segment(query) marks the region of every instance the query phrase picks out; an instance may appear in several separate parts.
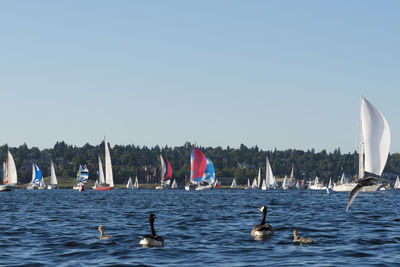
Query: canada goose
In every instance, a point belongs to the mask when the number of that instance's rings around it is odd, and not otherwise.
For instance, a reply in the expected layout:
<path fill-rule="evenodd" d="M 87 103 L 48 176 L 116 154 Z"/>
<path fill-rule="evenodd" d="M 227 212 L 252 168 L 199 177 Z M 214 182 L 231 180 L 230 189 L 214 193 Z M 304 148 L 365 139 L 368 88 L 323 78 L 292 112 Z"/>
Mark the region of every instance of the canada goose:
<path fill-rule="evenodd" d="M 149 247 L 164 246 L 164 239 L 160 236 L 157 235 L 154 228 L 154 222 L 156 217 L 154 214 L 150 214 L 149 217 L 149 222 L 151 229 L 151 235 L 144 235 L 139 244 L 145 246 Z"/>
<path fill-rule="evenodd" d="M 268 224 L 265 224 L 265 221 L 267 213 L 267 207 L 265 206 L 261 206 L 261 207 L 257 209 L 263 213 L 261 223 L 254 226 L 251 232 L 251 234 L 253 237 L 260 238 L 268 238 L 271 234 L 272 236 L 273 231 L 272 227 Z"/>
<path fill-rule="evenodd" d="M 109 239 L 112 237 L 109 235 L 104 235 L 103 227 L 101 225 L 100 227 L 99 225 L 98 230 L 100 233 L 100 240 Z"/>
<path fill-rule="evenodd" d="M 306 237 L 302 237 L 298 236 L 297 230 L 293 230 L 293 235 L 294 237 L 293 242 L 303 244 L 310 244 L 315 242 L 311 239 Z"/>

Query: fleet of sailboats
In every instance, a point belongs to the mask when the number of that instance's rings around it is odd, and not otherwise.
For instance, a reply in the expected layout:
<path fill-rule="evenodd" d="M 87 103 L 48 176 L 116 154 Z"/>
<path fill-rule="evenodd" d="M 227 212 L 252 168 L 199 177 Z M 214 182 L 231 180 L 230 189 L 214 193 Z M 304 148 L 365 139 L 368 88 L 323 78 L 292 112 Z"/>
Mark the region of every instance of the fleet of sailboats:
<path fill-rule="evenodd" d="M 334 183 L 330 177 L 327 186 L 320 182 L 317 175 L 313 182 L 309 181 L 309 189 L 316 190 L 332 189 L 334 191 L 351 191 L 362 181 L 367 177 L 374 175 L 373 178 L 380 177 L 382 173 L 387 160 L 390 144 L 390 131 L 388 123 L 382 113 L 369 102 L 361 96 L 360 127 L 359 162 L 358 175 L 354 181 L 348 181 L 343 172 L 339 182 Z M 214 166 L 211 160 L 205 156 L 199 148 L 193 148 L 191 155 L 190 183 L 198 190 L 210 189 L 216 187 L 217 183 Z M 93 189 L 97 191 L 101 191 L 110 190 L 114 188 L 112 165 L 109 147 L 107 141 L 104 139 L 105 151 L 105 175 L 100 155 L 98 158 L 98 178 Z M 260 189 L 265 190 L 278 188 L 278 184 L 272 170 L 268 157 L 266 157 L 265 179 L 261 179 L 261 167 L 258 171 L 258 176 L 251 181 L 247 178 L 247 185 L 244 189 Z M 3 184 L 0 185 L 0 191 L 8 191 L 13 189 L 18 182 L 17 173 L 15 163 L 10 151 L 7 152 L 7 161 L 3 163 Z M 160 154 L 161 172 L 160 184 L 156 189 L 173 188 L 178 188 L 176 180 L 172 178 L 172 169 L 168 160 Z M 46 187 L 39 165 L 32 163 L 32 179 L 27 189 L 41 189 Z M 294 166 L 292 165 L 290 176 L 285 175 L 281 187 L 284 190 L 292 188 L 302 188 L 300 181 L 296 181 L 294 177 Z M 80 165 L 77 175 L 77 184 L 73 189 L 79 189 L 86 183 L 89 177 L 89 171 L 86 165 Z M 48 189 L 58 188 L 58 184 L 53 161 L 51 161 L 50 168 L 51 177 Z M 361 191 L 376 191 L 381 185 L 380 181 L 375 183 L 362 186 Z M 133 183 L 131 176 L 128 181 L 126 187 L 130 189 L 139 188 L 137 175 Z M 400 189 L 400 182 L 398 176 L 393 188 Z M 238 188 L 236 179 L 234 178 L 230 187 L 233 188 Z M 191 188 L 186 185 L 185 189 Z"/>

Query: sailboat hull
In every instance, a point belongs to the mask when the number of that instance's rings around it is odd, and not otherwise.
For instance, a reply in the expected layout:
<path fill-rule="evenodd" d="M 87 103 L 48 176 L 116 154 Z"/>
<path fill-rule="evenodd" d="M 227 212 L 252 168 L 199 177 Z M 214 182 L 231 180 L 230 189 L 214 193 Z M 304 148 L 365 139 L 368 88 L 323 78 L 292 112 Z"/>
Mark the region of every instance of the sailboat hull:
<path fill-rule="evenodd" d="M 9 191 L 11 191 L 15 188 L 11 185 L 10 185 L 4 184 L 6 185 L 0 185 L 0 192 Z"/>
<path fill-rule="evenodd" d="M 113 189 L 114 188 L 109 186 L 107 187 L 98 187 L 92 189 L 95 191 L 109 191 Z"/>

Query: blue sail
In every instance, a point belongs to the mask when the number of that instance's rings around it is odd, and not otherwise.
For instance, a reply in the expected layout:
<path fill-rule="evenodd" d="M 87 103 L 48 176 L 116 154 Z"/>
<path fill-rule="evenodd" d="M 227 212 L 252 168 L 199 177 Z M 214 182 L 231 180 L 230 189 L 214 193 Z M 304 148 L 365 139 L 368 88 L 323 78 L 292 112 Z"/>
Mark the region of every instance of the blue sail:
<path fill-rule="evenodd" d="M 206 168 L 206 169 L 202 178 L 202 181 L 206 182 L 210 184 L 214 183 L 215 181 L 215 170 L 212 161 L 210 159 L 206 158 L 206 163 L 207 161 Z"/>
<path fill-rule="evenodd" d="M 86 166 L 79 165 L 79 170 L 77 174 L 77 183 L 80 184 L 85 184 L 87 181 L 89 176 L 89 172 Z"/>
<path fill-rule="evenodd" d="M 42 181 L 42 176 L 40 168 L 35 164 L 34 163 L 35 173 L 35 179 L 34 177 L 33 183 L 34 185 L 39 186 L 41 179 Z"/>

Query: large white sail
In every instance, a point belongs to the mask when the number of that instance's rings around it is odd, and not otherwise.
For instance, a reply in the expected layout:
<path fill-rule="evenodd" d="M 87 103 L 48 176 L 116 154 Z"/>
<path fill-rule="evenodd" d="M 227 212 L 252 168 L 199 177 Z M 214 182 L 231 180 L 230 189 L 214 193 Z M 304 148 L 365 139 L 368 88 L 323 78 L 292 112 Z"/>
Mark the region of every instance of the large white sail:
<path fill-rule="evenodd" d="M 103 170 L 102 162 L 99 154 L 98 158 L 99 172 L 99 183 L 102 184 L 106 183 Z"/>
<path fill-rule="evenodd" d="M 18 183 L 17 172 L 14 160 L 9 150 L 8 153 L 8 184 L 13 185 L 17 184 Z"/>
<path fill-rule="evenodd" d="M 112 164 L 109 149 L 106 140 L 104 141 L 105 145 L 105 177 L 106 183 L 110 185 L 110 187 L 114 187 L 113 175 L 112 168 Z"/>
<path fill-rule="evenodd" d="M 51 162 L 51 176 L 50 185 L 58 185 L 58 183 L 55 171 L 54 165 L 52 161 Z"/>
<path fill-rule="evenodd" d="M 139 185 L 137 175 L 135 178 L 134 188 L 139 188 Z"/>
<path fill-rule="evenodd" d="M 390 129 L 388 123 L 382 113 L 364 98 L 362 96 L 361 101 L 361 116 L 362 134 L 364 149 L 364 171 L 375 174 L 380 176 L 382 173 L 386 163 L 389 152 L 390 144 Z M 362 158 L 361 154 L 360 158 Z"/>
<path fill-rule="evenodd" d="M 271 166 L 270 165 L 268 158 L 267 156 L 266 161 L 266 176 L 265 181 L 266 179 L 266 184 L 267 188 L 274 188 L 276 185 L 276 181 L 275 181 Z"/>

